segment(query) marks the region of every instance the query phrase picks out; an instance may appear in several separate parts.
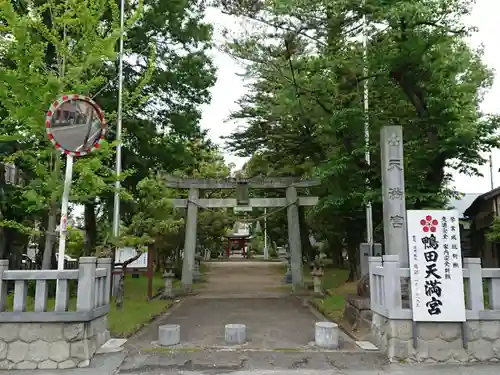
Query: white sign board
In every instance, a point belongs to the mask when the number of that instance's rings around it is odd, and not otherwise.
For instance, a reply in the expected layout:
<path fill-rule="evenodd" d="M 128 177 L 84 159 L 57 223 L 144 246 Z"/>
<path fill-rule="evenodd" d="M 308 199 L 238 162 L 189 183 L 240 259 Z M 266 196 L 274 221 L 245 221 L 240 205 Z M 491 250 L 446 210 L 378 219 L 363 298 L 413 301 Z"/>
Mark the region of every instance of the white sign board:
<path fill-rule="evenodd" d="M 135 256 L 136 256 L 137 252 L 135 248 L 130 247 L 121 248 L 116 250 L 115 255 L 115 263 L 122 263 Z M 131 263 L 127 267 L 128 269 L 137 268 L 147 268 L 148 260 L 148 254 L 146 250 L 138 259 Z"/>
<path fill-rule="evenodd" d="M 409 257 L 413 317 L 413 321 L 452 322 L 464 322 L 466 319 L 463 278 L 458 212 L 454 210 L 407 210 Z"/>

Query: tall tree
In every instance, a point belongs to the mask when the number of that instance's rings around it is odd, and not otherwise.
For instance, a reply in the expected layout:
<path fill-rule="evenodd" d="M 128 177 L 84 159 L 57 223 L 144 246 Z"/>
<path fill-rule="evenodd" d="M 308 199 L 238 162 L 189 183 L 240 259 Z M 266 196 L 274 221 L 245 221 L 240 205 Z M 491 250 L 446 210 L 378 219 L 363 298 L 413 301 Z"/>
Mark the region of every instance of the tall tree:
<path fill-rule="evenodd" d="M 31 219 L 42 219 L 48 226 L 46 246 L 50 257 L 53 244 L 58 202 L 62 191 L 60 180 L 61 156 L 49 143 L 45 133 L 44 115 L 50 103 L 62 93 L 75 92 L 90 96 L 107 80 L 101 69 L 116 59 L 114 48 L 119 35 L 117 6 L 114 1 L 101 0 L 73 1 L 52 1 L 27 2 L 0 1 L 0 20 L 2 24 L 0 74 L 2 82 L 0 86 L 0 100 L 2 104 L 4 131 L 8 131 L 12 139 L 4 150 L 3 159 L 16 165 L 24 182 L 18 190 L 20 200 L 17 207 L 21 216 L 32 214 Z M 99 186 L 98 181 L 103 181 L 88 168 L 99 163 L 106 154 L 106 147 L 104 152 L 76 164 L 75 173 L 85 174 L 87 179 L 95 179 L 94 187 Z M 34 222 L 18 222 L 24 231 L 32 230 Z M 141 2 L 131 21 L 135 22 L 140 14 Z M 108 12 L 112 15 L 104 24 L 103 19 Z M 93 190 L 85 194 L 95 194 L 100 192 Z M 49 216 L 48 224 L 44 217 L 48 212 Z M 17 198 L 10 195 L 9 200 Z"/>
<path fill-rule="evenodd" d="M 498 118 L 480 113 L 479 106 L 483 92 L 491 86 L 491 73 L 481 61 L 481 51 L 471 49 L 464 40 L 470 31 L 461 23 L 462 16 L 470 11 L 472 2 L 455 0 L 365 2 L 363 6 L 352 2 L 315 0 L 306 2 L 299 0 L 268 3 L 223 2 L 222 6 L 228 12 L 248 17 L 265 26 L 256 29 L 247 36 L 233 40 L 227 47 L 228 52 L 247 63 L 247 74 L 254 79 L 249 93 L 240 100 L 240 109 L 232 116 L 247 120 L 248 127 L 231 134 L 228 145 L 243 156 L 259 151 L 280 173 L 317 174 L 325 182 L 318 192 L 323 197 L 313 217 L 315 224 L 325 223 L 321 230 L 332 242 L 348 248 L 352 260 L 364 228 L 364 205 L 367 200 L 375 202 L 375 221 L 378 239 L 382 238 L 381 230 L 379 129 L 385 125 L 404 125 L 406 188 L 409 208 L 439 207 L 450 194 L 449 184 L 451 176 L 446 174 L 445 167 L 452 167 L 464 173 L 478 173 L 475 165 L 483 163 L 482 153 L 497 145 Z M 362 83 L 369 79 L 370 91 L 369 121 L 372 138 L 370 149 L 372 163 L 369 167 L 364 159 L 365 148 L 363 131 L 364 121 Z M 359 40 L 364 15 L 374 27 L 370 29 L 367 56 L 369 75 L 365 76 L 362 46 Z"/>

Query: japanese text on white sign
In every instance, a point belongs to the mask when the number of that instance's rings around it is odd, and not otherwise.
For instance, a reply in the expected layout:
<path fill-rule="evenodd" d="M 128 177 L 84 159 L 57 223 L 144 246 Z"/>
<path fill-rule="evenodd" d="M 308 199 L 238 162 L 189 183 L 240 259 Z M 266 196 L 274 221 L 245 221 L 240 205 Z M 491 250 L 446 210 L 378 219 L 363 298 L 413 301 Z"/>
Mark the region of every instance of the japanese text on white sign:
<path fill-rule="evenodd" d="M 411 282 L 413 317 L 413 321 L 432 321 L 461 322 L 465 321 L 465 302 L 463 296 L 464 292 L 458 214 L 456 210 L 411 210 L 407 212 L 408 238 L 410 253 L 409 261 Z"/>

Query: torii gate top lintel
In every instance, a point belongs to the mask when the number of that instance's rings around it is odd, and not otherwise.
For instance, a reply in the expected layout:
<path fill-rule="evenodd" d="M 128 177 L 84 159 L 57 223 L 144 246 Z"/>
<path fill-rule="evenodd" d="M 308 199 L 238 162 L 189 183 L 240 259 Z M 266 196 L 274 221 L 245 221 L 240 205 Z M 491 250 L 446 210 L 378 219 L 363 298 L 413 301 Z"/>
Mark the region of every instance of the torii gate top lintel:
<path fill-rule="evenodd" d="M 320 185 L 320 180 L 313 179 L 311 180 L 303 180 L 299 178 L 291 177 L 272 178 L 270 177 L 255 177 L 247 179 L 241 178 L 215 179 L 187 179 L 170 176 L 165 176 L 165 182 L 167 187 L 185 189 L 193 188 L 204 189 L 234 189 L 239 184 L 248 184 L 248 188 L 280 189 L 285 189 L 289 187 L 304 188 L 316 186 Z"/>

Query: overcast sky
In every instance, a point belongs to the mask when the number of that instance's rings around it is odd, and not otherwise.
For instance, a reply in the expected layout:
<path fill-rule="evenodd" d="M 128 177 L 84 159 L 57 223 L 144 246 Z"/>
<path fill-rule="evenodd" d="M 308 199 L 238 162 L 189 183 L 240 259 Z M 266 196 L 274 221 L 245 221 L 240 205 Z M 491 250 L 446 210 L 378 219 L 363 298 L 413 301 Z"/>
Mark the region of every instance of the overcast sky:
<path fill-rule="evenodd" d="M 245 93 L 244 82 L 238 75 L 242 70 L 232 58 L 219 51 L 213 51 L 212 55 L 218 70 L 218 79 L 216 84 L 212 89 L 212 103 L 204 107 L 203 112 L 202 127 L 209 130 L 209 135 L 213 141 L 222 145 L 221 136 L 229 135 L 236 128 L 236 124 L 226 121 L 231 111 L 238 108 L 235 101 Z M 467 22 L 480 28 L 478 33 L 471 38 L 472 45 L 477 46 L 484 44 L 485 48 L 484 62 L 489 66 L 500 73 L 500 50 L 498 46 L 498 39 L 500 35 L 500 24 L 498 13 L 494 11 L 499 0 L 477 0 L 472 17 Z M 481 170 L 485 177 L 481 178 L 474 178 L 454 173 L 457 190 L 466 193 L 481 193 L 490 190 L 489 165 L 484 165 Z M 240 31 L 238 24 L 231 16 L 223 15 L 216 9 L 208 9 L 207 18 L 215 27 L 215 37 L 218 42 L 222 41 L 221 31 L 224 27 L 231 29 L 236 32 Z M 497 113 L 500 100 L 500 77 L 497 73 L 492 89 L 486 97 L 482 105 L 483 112 Z M 500 175 L 498 171 L 500 167 L 500 150 L 494 150 L 493 155 L 494 177 L 494 187 L 500 186 Z M 239 169 L 246 160 L 225 153 L 226 161 L 235 163 Z"/>

